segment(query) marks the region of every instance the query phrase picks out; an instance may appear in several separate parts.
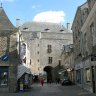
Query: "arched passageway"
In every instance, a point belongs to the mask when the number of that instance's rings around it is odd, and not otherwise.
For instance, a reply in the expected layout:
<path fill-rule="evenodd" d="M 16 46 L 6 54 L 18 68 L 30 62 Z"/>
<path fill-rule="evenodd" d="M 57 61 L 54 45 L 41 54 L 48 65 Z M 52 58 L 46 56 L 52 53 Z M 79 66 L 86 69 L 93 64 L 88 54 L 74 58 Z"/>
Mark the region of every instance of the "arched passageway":
<path fill-rule="evenodd" d="M 52 69 L 54 69 L 50 66 L 45 66 L 43 70 L 47 73 L 47 83 L 51 83 L 52 81 Z"/>

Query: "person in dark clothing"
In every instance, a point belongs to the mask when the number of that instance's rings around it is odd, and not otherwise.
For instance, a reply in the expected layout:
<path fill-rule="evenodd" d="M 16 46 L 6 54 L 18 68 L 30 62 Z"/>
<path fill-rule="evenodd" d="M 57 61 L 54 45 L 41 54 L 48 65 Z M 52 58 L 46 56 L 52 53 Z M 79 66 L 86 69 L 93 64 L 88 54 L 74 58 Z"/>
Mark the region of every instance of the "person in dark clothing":
<path fill-rule="evenodd" d="M 41 85 L 43 86 L 44 83 L 44 79 L 41 79 Z"/>

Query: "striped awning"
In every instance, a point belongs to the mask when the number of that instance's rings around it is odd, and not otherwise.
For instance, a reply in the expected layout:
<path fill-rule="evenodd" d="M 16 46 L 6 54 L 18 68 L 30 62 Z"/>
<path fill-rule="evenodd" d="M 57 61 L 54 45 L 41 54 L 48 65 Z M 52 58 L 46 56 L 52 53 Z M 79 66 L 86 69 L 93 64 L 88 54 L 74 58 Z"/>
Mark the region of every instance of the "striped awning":
<path fill-rule="evenodd" d="M 19 65 L 18 67 L 17 78 L 18 79 L 25 73 L 31 74 L 31 72 L 29 68 L 23 65 Z"/>

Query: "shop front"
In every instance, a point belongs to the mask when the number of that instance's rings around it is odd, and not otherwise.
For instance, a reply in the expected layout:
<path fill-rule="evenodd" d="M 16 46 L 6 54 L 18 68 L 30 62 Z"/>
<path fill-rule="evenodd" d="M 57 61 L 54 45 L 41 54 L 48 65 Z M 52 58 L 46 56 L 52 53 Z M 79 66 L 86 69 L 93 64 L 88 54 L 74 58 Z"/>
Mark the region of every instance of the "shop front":
<path fill-rule="evenodd" d="M 75 65 L 75 71 L 74 69 L 75 73 L 75 82 L 78 86 L 82 87 L 83 81 L 83 62 L 80 63 Z"/>
<path fill-rule="evenodd" d="M 92 92 L 93 88 L 92 90 L 92 72 L 91 68 L 92 64 L 91 63 L 90 58 L 89 58 L 85 60 L 84 63 L 84 81 L 83 88 L 91 92 Z"/>
<path fill-rule="evenodd" d="M 8 91 L 8 67 L 3 66 L 5 67 L 0 66 L 0 91 Z"/>
<path fill-rule="evenodd" d="M 18 66 L 18 72 L 16 73 L 18 73 L 17 77 L 18 81 L 18 91 L 25 91 L 31 87 L 32 83 L 32 75 L 30 69 L 23 65 L 19 65 L 21 66 Z"/>

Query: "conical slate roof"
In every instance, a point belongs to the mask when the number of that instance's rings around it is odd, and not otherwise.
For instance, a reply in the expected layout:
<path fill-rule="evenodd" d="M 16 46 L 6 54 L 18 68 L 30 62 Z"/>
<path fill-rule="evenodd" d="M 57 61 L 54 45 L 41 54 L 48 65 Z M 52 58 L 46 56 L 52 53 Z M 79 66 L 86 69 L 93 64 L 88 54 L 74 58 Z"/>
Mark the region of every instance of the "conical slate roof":
<path fill-rule="evenodd" d="M 7 30 L 14 29 L 15 28 L 7 16 L 3 8 L 1 6 L 0 8 L 0 30 Z"/>

